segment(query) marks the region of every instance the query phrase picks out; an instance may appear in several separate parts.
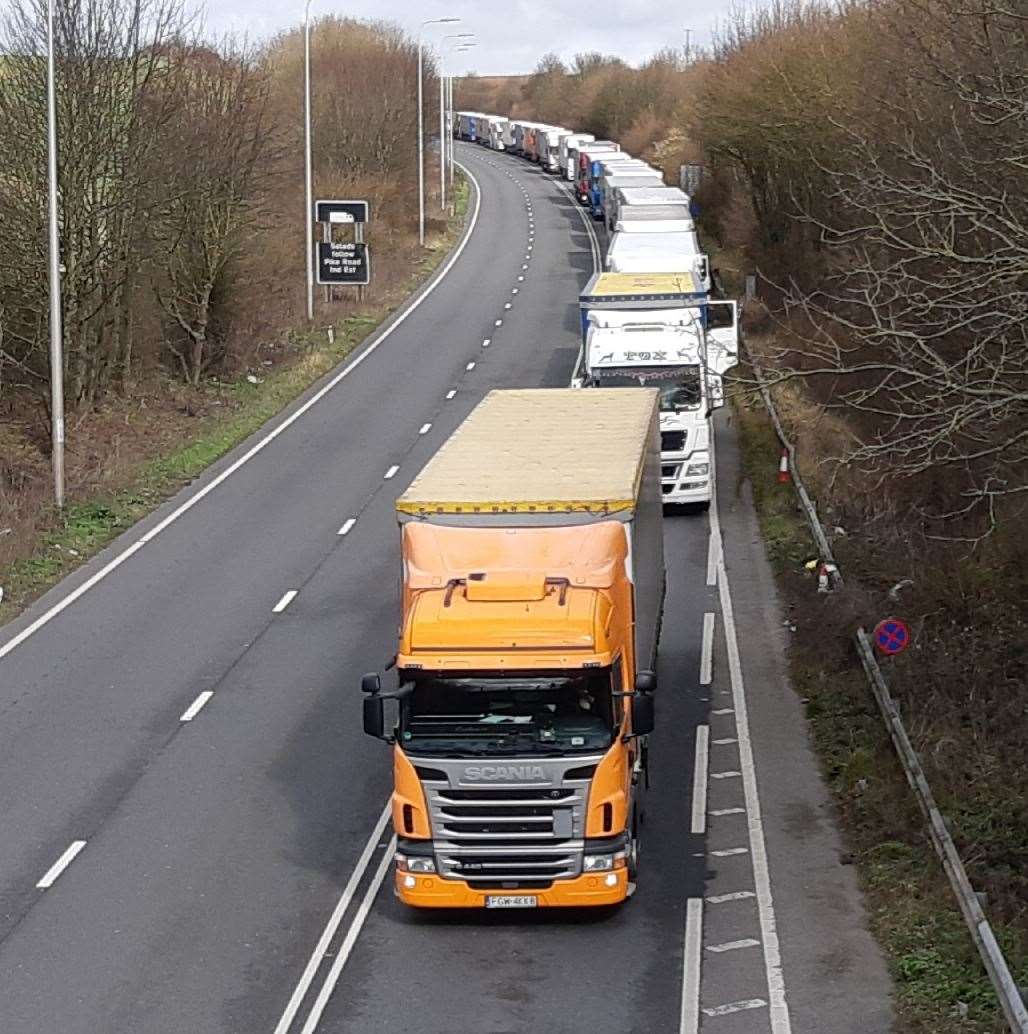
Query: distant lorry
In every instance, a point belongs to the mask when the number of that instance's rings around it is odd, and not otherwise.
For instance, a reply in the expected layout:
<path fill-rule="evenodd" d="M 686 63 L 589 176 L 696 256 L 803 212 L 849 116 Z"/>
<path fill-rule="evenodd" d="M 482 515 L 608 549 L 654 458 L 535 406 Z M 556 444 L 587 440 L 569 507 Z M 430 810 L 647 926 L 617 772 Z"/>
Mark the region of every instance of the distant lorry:
<path fill-rule="evenodd" d="M 598 204 L 593 207 L 592 213 L 595 218 L 602 218 L 608 229 L 612 229 L 612 219 L 608 217 L 613 215 L 616 191 L 620 188 L 634 185 L 640 187 L 654 186 L 658 187 L 663 185 L 663 179 L 658 171 L 644 164 L 638 166 L 614 167 L 599 181 Z"/>
<path fill-rule="evenodd" d="M 606 271 L 625 273 L 689 273 L 697 275 L 704 291 L 710 292 L 711 285 L 708 255 L 701 252 L 696 232 L 692 231 L 668 233 L 652 232 L 615 232 L 611 238 L 605 261 Z"/>
<path fill-rule="evenodd" d="M 423 907 L 518 908 L 614 905 L 628 897 L 636 876 L 640 799 L 645 773 L 645 736 L 653 729 L 656 652 L 665 587 L 656 390 L 540 390 L 492 391 L 451 436 L 396 502 L 401 534 L 401 616 L 395 687 L 385 688 L 378 673 L 363 676 L 364 730 L 393 745 L 396 894 L 406 904 Z"/>
<path fill-rule="evenodd" d="M 562 136 L 559 143 L 560 175 L 564 178 L 573 182 L 575 178 L 575 172 L 577 165 L 577 148 L 584 144 L 593 142 L 595 138 L 592 134 L 570 133 L 567 136 Z"/>
<path fill-rule="evenodd" d="M 688 206 L 684 204 L 644 205 L 621 206 L 620 199 L 624 196 L 620 188 L 615 193 L 615 205 L 616 215 L 612 229 L 616 232 L 689 232 L 696 228 Z"/>
<path fill-rule="evenodd" d="M 488 116 L 486 121 L 487 131 L 487 136 L 485 141 L 491 149 L 499 151 L 505 150 L 504 133 L 509 121 L 505 118 L 497 116 Z"/>
<path fill-rule="evenodd" d="M 538 148 L 539 162 L 546 172 L 557 173 L 560 169 L 560 141 L 562 136 L 567 136 L 569 131 L 562 127 L 551 127 L 542 131 Z"/>
<path fill-rule="evenodd" d="M 619 219 L 623 211 L 629 207 L 646 207 L 658 205 L 679 204 L 687 206 L 692 213 L 691 198 L 678 187 L 660 186 L 662 187 L 626 188 L 618 192 L 615 198 L 613 218 L 615 222 Z"/>
<path fill-rule="evenodd" d="M 594 276 L 580 296 L 583 342 L 572 386 L 588 388 L 653 386 L 660 390 L 662 499 L 666 505 L 689 504 L 709 505 L 712 496 L 708 415 L 724 403 L 723 375 L 738 361 L 738 315 L 735 301 L 711 301 L 699 281 L 688 274 L 653 274 L 631 275 L 603 273 Z"/>
<path fill-rule="evenodd" d="M 579 150 L 576 195 L 582 205 L 589 205 L 590 201 L 594 166 L 598 166 L 599 160 L 620 150 L 618 143 L 607 141 L 598 141 L 589 144 Z"/>

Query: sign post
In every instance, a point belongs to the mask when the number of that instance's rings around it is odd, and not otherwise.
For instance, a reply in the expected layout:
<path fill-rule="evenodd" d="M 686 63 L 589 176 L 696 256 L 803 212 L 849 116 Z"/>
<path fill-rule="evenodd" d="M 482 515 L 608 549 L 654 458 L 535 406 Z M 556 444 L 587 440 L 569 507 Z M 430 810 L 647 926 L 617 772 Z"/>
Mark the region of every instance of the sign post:
<path fill-rule="evenodd" d="M 897 618 L 886 618 L 876 625 L 873 634 L 875 644 L 881 653 L 890 656 L 900 653 L 909 646 L 911 637 L 908 626 L 901 620 Z"/>
<path fill-rule="evenodd" d="M 359 298 L 363 299 L 363 288 L 370 283 L 371 263 L 370 251 L 364 237 L 364 227 L 370 218 L 370 206 L 366 200 L 318 200 L 315 207 L 316 221 L 323 225 L 323 240 L 318 243 L 316 258 L 317 283 L 324 286 L 329 299 L 334 285 L 357 286 Z M 333 231 L 336 226 L 351 226 L 354 232 L 352 241 L 335 241 Z"/>

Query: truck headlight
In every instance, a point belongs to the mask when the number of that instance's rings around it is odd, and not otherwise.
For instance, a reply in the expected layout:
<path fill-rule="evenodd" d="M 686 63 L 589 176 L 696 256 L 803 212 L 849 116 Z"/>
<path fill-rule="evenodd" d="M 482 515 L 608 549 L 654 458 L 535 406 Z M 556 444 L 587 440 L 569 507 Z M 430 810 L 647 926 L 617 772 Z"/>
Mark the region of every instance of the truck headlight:
<path fill-rule="evenodd" d="M 613 854 L 591 855 L 585 855 L 583 859 L 583 872 L 602 872 L 625 867 L 626 861 L 626 855 L 624 851 L 619 851 Z"/>
<path fill-rule="evenodd" d="M 395 858 L 396 866 L 399 871 L 415 873 L 427 873 L 434 874 L 436 870 L 434 859 L 430 857 L 417 856 L 411 857 L 399 854 L 395 854 Z"/>
<path fill-rule="evenodd" d="M 701 463 L 692 463 L 688 464 L 686 472 L 686 477 L 699 476 L 706 476 L 709 472 L 709 462 L 703 462 Z"/>

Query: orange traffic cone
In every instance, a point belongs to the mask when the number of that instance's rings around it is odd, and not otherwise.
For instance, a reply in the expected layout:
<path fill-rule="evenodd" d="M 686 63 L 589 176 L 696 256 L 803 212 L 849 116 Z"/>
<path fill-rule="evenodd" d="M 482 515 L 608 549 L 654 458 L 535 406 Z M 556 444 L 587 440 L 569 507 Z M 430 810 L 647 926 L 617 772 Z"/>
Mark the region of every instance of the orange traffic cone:
<path fill-rule="evenodd" d="M 791 479 L 789 469 L 788 454 L 787 450 L 783 447 L 781 455 L 778 472 L 778 483 L 782 484 L 789 483 Z"/>

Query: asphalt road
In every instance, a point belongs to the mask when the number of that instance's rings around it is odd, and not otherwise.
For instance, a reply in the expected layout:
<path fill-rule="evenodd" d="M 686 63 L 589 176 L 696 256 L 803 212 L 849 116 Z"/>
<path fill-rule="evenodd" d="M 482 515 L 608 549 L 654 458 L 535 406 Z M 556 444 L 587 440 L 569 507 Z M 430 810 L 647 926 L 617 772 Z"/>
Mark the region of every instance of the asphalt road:
<path fill-rule="evenodd" d="M 739 478 L 732 428 L 720 420 L 721 501 L 714 515 L 678 515 L 666 519 L 669 592 L 660 660 L 660 697 L 639 891 L 623 909 L 591 914 L 428 916 L 400 908 L 384 889 L 389 838 L 379 822 L 390 788 L 389 750 L 361 733 L 358 682 L 363 671 L 382 669 L 395 648 L 397 548 L 392 501 L 485 392 L 495 387 L 566 386 L 578 346 L 577 292 L 594 267 L 593 244 L 576 206 L 548 176 L 512 158 L 462 146 L 463 159 L 481 187 L 476 217 L 459 256 L 415 308 L 341 370 L 0 633 L 0 1030 L 5 1034 L 294 1034 L 389 1031 L 449 1034 L 724 1031 L 872 1034 L 889 1029 L 889 982 L 866 930 L 852 873 L 841 864 L 831 814 L 781 662 L 783 644 L 770 577 Z M 36 885 L 73 844 L 86 843 L 47 888 Z M 709 652 L 710 683 L 701 682 L 707 614 Z M 707 745 L 710 761 L 696 765 L 697 742 Z"/>

